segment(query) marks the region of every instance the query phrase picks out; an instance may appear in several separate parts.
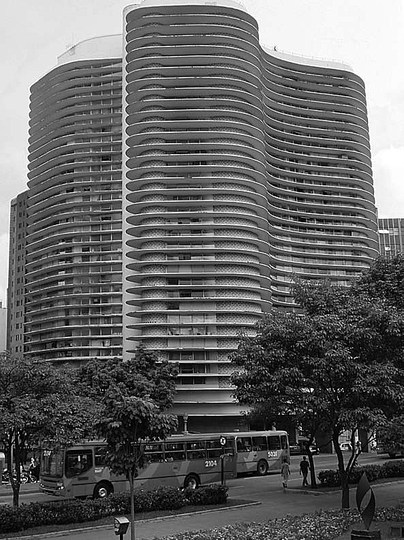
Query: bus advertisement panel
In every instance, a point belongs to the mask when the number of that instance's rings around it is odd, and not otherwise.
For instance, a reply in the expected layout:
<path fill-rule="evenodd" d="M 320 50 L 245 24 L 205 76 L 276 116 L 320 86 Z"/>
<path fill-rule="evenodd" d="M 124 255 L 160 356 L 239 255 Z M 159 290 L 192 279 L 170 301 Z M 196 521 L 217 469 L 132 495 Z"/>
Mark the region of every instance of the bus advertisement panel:
<path fill-rule="evenodd" d="M 270 472 L 280 472 L 282 462 L 286 458 L 290 463 L 290 453 L 287 431 L 249 431 L 247 432 L 232 433 L 235 439 L 236 450 L 237 470 L 237 474 L 253 474 L 264 475 Z"/>
<path fill-rule="evenodd" d="M 223 462 L 223 479 L 236 478 L 236 456 L 234 435 L 223 437 L 217 434 L 183 435 L 174 435 L 163 441 L 150 442 L 142 444 L 144 455 L 144 464 L 135 481 L 135 488 L 151 489 L 163 485 L 175 486 L 180 488 L 189 487 L 195 488 L 202 484 L 220 482 L 222 478 L 222 460 Z M 56 450 L 46 450 L 42 452 L 40 483 L 40 487 L 43 492 L 64 497 L 88 497 L 103 498 L 114 492 L 128 491 L 129 484 L 123 476 L 114 475 L 105 464 L 106 444 L 99 441 L 90 441 L 82 444 Z"/>

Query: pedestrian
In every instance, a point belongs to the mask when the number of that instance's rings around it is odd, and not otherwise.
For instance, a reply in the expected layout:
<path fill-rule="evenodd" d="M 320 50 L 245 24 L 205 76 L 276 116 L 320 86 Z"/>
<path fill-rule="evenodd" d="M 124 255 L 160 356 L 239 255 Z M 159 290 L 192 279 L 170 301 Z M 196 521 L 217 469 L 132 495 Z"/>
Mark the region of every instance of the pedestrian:
<path fill-rule="evenodd" d="M 307 475 L 308 477 L 308 472 L 310 468 L 310 466 L 305 455 L 303 458 L 301 462 L 300 463 L 300 474 L 303 477 L 302 486 L 308 486 Z"/>
<path fill-rule="evenodd" d="M 290 469 L 289 465 L 288 460 L 287 458 L 284 458 L 281 468 L 280 474 L 281 474 L 283 488 L 286 489 L 288 484 L 288 479 L 290 475 Z"/>

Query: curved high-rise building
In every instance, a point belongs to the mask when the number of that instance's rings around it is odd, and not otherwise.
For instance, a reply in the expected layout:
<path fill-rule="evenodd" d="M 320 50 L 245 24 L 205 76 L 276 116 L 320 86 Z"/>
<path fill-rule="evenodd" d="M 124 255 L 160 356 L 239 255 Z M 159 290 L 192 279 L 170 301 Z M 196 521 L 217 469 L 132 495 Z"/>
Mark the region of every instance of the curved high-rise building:
<path fill-rule="evenodd" d="M 257 22 L 234 2 L 177 2 L 161 3 L 148 0 L 127 8 L 124 15 L 123 130 L 124 212 L 124 345 L 128 354 L 140 342 L 180 365 L 176 412 L 192 418 L 192 428 L 203 428 L 205 416 L 218 416 L 217 429 L 236 426 L 238 411 L 231 396 L 229 354 L 236 347 L 239 333 L 254 334 L 254 323 L 271 307 L 293 309 L 289 285 L 294 275 L 312 279 L 327 278 L 339 284 L 347 284 L 365 268 L 377 254 L 377 234 L 364 83 L 347 65 L 298 58 L 260 47 Z"/>
<path fill-rule="evenodd" d="M 32 357 L 44 360 L 77 362 L 96 357 L 113 357 L 122 355 L 122 250 L 121 117 L 122 53 L 121 36 L 108 36 L 85 41 L 70 49 L 59 58 L 58 66 L 39 80 L 31 89 L 29 148 L 29 185 L 26 247 L 26 311 L 25 344 L 26 352 Z"/>
<path fill-rule="evenodd" d="M 240 333 L 254 335 L 256 322 L 270 309 L 294 309 L 290 288 L 293 278 L 324 279 L 343 285 L 349 284 L 379 254 L 364 82 L 345 64 L 308 59 L 261 47 L 257 23 L 238 3 L 224 0 L 215 2 L 146 0 L 124 10 L 123 47 L 121 35 L 85 40 L 62 55 L 57 66 L 32 86 L 26 232 L 25 353 L 44 360 L 81 362 L 93 357 L 130 357 L 139 343 L 158 352 L 160 358 L 180 363 L 175 411 L 192 430 L 229 430 L 239 425 L 241 411 L 232 398 L 230 354 L 237 346 Z"/>

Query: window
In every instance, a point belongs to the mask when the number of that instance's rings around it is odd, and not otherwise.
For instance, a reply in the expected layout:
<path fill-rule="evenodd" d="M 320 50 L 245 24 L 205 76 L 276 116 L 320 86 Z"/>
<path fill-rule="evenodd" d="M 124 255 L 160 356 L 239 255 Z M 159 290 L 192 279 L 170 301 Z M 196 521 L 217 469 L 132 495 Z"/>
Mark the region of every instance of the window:
<path fill-rule="evenodd" d="M 268 439 L 268 449 L 273 451 L 278 450 L 281 448 L 279 436 L 269 436 Z"/>
<path fill-rule="evenodd" d="M 252 437 L 252 443 L 253 451 L 266 451 L 267 449 L 267 441 L 265 436 L 260 436 L 256 437 Z"/>
<path fill-rule="evenodd" d="M 196 441 L 194 442 L 189 442 L 186 444 L 187 448 L 187 457 L 189 460 L 198 459 L 204 459 L 206 456 L 205 445 L 205 441 Z"/>
<path fill-rule="evenodd" d="M 145 459 L 147 463 L 158 462 L 162 462 L 164 461 L 163 456 L 163 451 L 162 444 L 158 443 L 154 444 L 149 444 L 145 445 Z"/>
<path fill-rule="evenodd" d="M 104 446 L 100 447 L 95 447 L 94 452 L 94 456 L 95 466 L 98 467 L 104 467 L 106 463 L 106 458 L 107 448 Z"/>
<path fill-rule="evenodd" d="M 177 461 L 184 460 L 186 453 L 185 455 L 184 443 L 166 443 L 165 446 L 165 456 L 166 460 L 171 461 Z"/>
<path fill-rule="evenodd" d="M 281 448 L 283 449 L 287 449 L 288 447 L 287 437 L 285 435 L 281 435 Z"/>
<path fill-rule="evenodd" d="M 71 478 L 75 476 L 79 476 L 90 470 L 93 465 L 93 461 L 92 450 L 78 450 L 74 451 L 66 451 L 66 477 Z"/>
<path fill-rule="evenodd" d="M 214 439 L 216 440 L 206 441 L 207 453 L 207 457 L 208 459 L 217 458 L 221 456 L 224 451 L 223 447 L 220 443 L 220 439 Z"/>
<path fill-rule="evenodd" d="M 237 440 L 237 451 L 241 453 L 242 452 L 251 452 L 252 450 L 252 446 L 251 437 L 238 437 Z"/>

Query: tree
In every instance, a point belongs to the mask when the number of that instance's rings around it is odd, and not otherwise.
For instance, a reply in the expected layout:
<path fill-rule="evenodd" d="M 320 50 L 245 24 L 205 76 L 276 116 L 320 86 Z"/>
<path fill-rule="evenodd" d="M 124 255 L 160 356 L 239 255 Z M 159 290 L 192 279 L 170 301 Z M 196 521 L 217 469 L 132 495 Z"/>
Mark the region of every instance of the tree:
<path fill-rule="evenodd" d="M 357 453 L 353 450 L 346 466 L 339 442 L 342 431 L 349 430 L 354 433 L 360 429 L 373 430 L 384 421 L 395 407 L 402 407 L 404 400 L 402 381 L 403 374 L 398 361 L 403 356 L 404 332 L 404 319 L 401 313 L 384 300 L 370 298 L 365 294 L 352 289 L 332 286 L 328 283 L 315 284 L 302 282 L 295 285 L 295 297 L 301 309 L 299 313 L 272 312 L 258 324 L 256 337 L 244 337 L 232 358 L 233 363 L 241 369 L 232 377 L 236 387 L 235 394 L 239 402 L 250 405 L 275 403 L 282 408 L 283 414 L 294 414 L 297 420 L 309 433 L 310 443 L 318 431 L 329 431 L 337 456 L 339 473 L 341 478 L 342 508 L 349 508 L 349 473 L 356 463 Z"/>
<path fill-rule="evenodd" d="M 18 506 L 21 481 L 21 470 L 28 450 L 43 444 L 65 444 L 85 437 L 92 422 L 91 401 L 75 394 L 74 374 L 72 370 L 57 369 L 46 363 L 39 363 L 30 360 L 16 359 L 5 353 L 0 356 L 0 442 L 5 451 L 7 467 L 10 472 L 10 478 L 13 491 L 13 505 Z"/>
<path fill-rule="evenodd" d="M 404 415 L 395 417 L 378 429 L 377 436 L 378 444 L 380 444 L 384 451 L 388 453 L 391 457 L 395 457 L 398 454 L 404 456 Z"/>
<path fill-rule="evenodd" d="M 158 361 L 156 354 L 139 347 L 133 359 L 127 361 L 111 360 L 106 362 L 92 361 L 81 370 L 83 384 L 87 386 L 92 394 L 101 398 L 101 409 L 99 419 L 96 424 L 97 433 L 107 441 L 107 464 L 114 473 L 125 475 L 129 483 L 131 503 L 131 539 L 135 538 L 134 518 L 135 514 L 135 479 L 144 462 L 144 441 L 163 439 L 177 427 L 177 417 L 166 412 L 172 405 L 175 389 L 175 379 L 178 372 L 176 365 Z"/>

